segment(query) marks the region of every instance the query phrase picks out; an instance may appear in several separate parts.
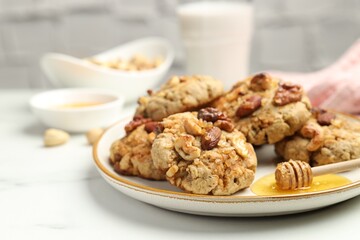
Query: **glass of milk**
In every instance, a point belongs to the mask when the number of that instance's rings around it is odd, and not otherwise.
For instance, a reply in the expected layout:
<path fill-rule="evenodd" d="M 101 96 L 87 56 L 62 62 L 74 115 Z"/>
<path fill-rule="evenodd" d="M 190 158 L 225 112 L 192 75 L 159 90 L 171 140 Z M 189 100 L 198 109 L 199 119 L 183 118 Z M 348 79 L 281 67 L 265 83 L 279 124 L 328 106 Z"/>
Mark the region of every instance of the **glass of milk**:
<path fill-rule="evenodd" d="M 225 88 L 228 89 L 237 81 L 247 76 L 249 65 L 249 58 L 253 28 L 253 8 L 252 3 L 236 1 L 213 1 L 208 0 L 204 1 L 197 1 L 179 5 L 177 10 L 186 58 L 186 68 L 188 74 L 202 74 L 209 75 L 219 80 L 223 81 Z"/>

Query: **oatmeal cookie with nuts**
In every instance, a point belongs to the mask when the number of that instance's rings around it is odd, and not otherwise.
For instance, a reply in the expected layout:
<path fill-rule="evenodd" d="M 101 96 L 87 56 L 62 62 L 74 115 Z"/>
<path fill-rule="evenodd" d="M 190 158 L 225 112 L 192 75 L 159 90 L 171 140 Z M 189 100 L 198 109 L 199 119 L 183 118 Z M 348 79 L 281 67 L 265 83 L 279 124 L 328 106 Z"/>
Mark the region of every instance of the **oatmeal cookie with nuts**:
<path fill-rule="evenodd" d="M 222 83 L 208 76 L 174 76 L 163 85 L 160 90 L 156 92 L 148 91 L 149 96 L 139 98 L 138 101 L 139 106 L 136 111 L 136 114 L 158 121 L 172 114 L 188 111 L 196 110 L 208 104 L 223 94 L 223 88 Z"/>
<path fill-rule="evenodd" d="M 130 123 L 125 126 L 126 136 L 114 142 L 111 147 L 110 152 L 110 160 L 113 165 L 115 171 L 120 174 L 138 176 L 146 179 L 161 180 L 165 180 L 165 171 L 155 168 L 151 157 L 151 146 L 157 134 L 159 134 L 162 130 L 162 126 L 160 123 L 152 121 L 151 119 L 147 119 L 137 116 Z"/>
<path fill-rule="evenodd" d="M 317 109 L 313 111 L 312 116 L 300 130 L 293 136 L 287 138 L 275 144 L 276 153 L 282 157 L 287 161 L 291 159 L 301 160 L 306 162 L 313 166 L 323 165 L 358 158 L 360 157 L 360 120 L 344 115 Z"/>
<path fill-rule="evenodd" d="M 198 194 L 229 195 L 250 186 L 254 179 L 257 163 L 257 159 L 252 145 L 246 142 L 244 135 L 240 132 L 234 129 L 232 122 L 226 115 L 213 108 L 206 108 L 197 112 L 188 112 L 171 115 L 163 120 L 164 131 L 156 137 L 153 143 L 151 154 L 156 168 L 166 171 L 166 178 L 172 184 L 187 192 Z"/>
<path fill-rule="evenodd" d="M 272 144 L 281 141 L 284 137 L 293 135 L 296 131 L 300 129 L 303 125 L 311 116 L 310 110 L 311 106 L 309 100 L 305 95 L 301 86 L 281 81 L 270 76 L 264 73 L 260 73 L 237 83 L 231 90 L 212 104 L 217 108 L 225 113 L 233 120 L 235 127 L 244 134 L 249 142 L 255 145 Z"/>

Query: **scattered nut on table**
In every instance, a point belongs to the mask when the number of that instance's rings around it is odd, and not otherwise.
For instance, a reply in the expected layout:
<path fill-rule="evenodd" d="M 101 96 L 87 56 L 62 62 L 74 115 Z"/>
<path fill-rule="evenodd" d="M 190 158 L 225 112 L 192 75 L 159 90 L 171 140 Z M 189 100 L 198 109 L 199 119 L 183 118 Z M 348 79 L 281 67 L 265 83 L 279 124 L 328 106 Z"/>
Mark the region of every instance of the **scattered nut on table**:
<path fill-rule="evenodd" d="M 94 129 L 90 129 L 86 134 L 87 139 L 89 144 L 93 145 L 96 141 L 100 138 L 104 131 L 104 129 L 100 128 L 92 128 Z"/>
<path fill-rule="evenodd" d="M 44 144 L 47 148 L 48 147 L 56 146 L 64 144 L 69 140 L 70 136 L 68 133 L 62 130 L 50 128 L 51 129 L 47 129 L 44 134 Z"/>

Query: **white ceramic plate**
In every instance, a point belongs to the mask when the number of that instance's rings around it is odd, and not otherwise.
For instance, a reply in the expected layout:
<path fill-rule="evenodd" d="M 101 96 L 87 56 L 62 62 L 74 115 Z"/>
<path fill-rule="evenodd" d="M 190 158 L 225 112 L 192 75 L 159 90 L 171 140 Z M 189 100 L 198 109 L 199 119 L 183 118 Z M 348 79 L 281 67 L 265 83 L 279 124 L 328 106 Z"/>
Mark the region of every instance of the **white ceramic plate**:
<path fill-rule="evenodd" d="M 201 215 L 222 216 L 264 216 L 289 214 L 313 210 L 341 202 L 354 197 L 360 195 L 360 169 L 340 174 L 353 182 L 349 184 L 341 187 L 319 192 L 307 193 L 294 195 L 264 196 L 257 196 L 248 189 L 239 192 L 231 196 L 214 196 L 200 195 L 185 193 L 169 184 L 165 181 L 152 181 L 130 176 L 121 176 L 114 172 L 109 162 L 109 150 L 112 143 L 117 139 L 125 135 L 124 126 L 131 118 L 127 118 L 108 129 L 94 147 L 93 154 L 96 166 L 100 173 L 108 183 L 121 192 L 135 199 L 163 208 L 175 211 Z M 274 172 L 275 167 L 273 160 L 275 156 L 274 151 L 272 146 L 265 146 L 257 149 L 257 154 L 259 162 L 255 181 L 263 176 Z"/>

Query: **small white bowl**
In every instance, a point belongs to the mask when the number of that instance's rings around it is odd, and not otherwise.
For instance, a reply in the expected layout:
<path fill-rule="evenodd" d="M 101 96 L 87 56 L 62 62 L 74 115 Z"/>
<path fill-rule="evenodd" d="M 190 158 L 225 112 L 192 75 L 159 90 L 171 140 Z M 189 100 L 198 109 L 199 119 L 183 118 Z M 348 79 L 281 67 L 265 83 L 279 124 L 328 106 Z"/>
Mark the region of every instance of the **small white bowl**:
<path fill-rule="evenodd" d="M 53 53 L 49 53 L 43 56 L 41 60 L 41 67 L 50 81 L 57 87 L 73 87 L 100 88 L 116 90 L 120 94 L 124 96 L 126 102 L 130 102 L 134 101 L 139 97 L 145 94 L 147 90 L 156 87 L 163 78 L 169 69 L 173 61 L 174 57 L 173 49 L 170 44 L 166 39 L 155 37 L 151 37 L 134 41 L 112 49 L 91 57 L 100 61 L 108 61 L 117 58 L 129 58 L 137 54 L 141 54 L 151 58 L 161 56 L 165 61 L 156 68 L 137 72 L 130 72 L 118 70 L 96 65 L 86 60 L 62 54 Z"/>
<path fill-rule="evenodd" d="M 124 102 L 124 97 L 112 92 L 108 90 L 84 89 L 58 89 L 37 94 L 30 99 L 30 105 L 33 112 L 39 119 L 43 123 L 49 127 L 57 128 L 71 132 L 84 132 L 92 128 L 99 127 L 107 127 L 119 120 L 121 117 L 121 112 Z M 66 104 L 73 104 L 76 103 L 101 103 L 97 105 L 76 108 L 60 107 Z"/>

